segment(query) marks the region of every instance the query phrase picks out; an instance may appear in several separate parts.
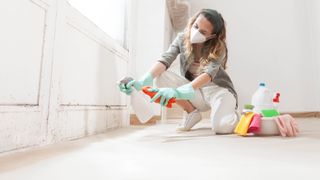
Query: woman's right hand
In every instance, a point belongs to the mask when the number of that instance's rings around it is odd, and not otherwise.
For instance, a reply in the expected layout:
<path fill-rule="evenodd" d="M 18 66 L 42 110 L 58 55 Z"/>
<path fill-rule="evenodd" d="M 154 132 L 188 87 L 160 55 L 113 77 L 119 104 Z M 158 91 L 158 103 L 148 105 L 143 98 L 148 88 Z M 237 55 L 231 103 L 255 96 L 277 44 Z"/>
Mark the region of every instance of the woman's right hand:
<path fill-rule="evenodd" d="M 120 91 L 126 93 L 127 95 L 131 95 L 131 94 L 133 90 L 132 88 L 134 87 L 137 91 L 140 91 L 144 85 L 140 80 L 133 80 L 131 81 L 126 84 L 121 84 L 119 85 L 120 89 Z"/>
<path fill-rule="evenodd" d="M 125 77 L 121 80 L 120 80 L 118 84 L 119 86 L 120 91 L 128 95 L 130 95 L 131 94 L 133 90 L 132 87 L 135 81 L 132 77 Z"/>
<path fill-rule="evenodd" d="M 138 91 L 140 91 L 141 90 L 143 86 L 152 86 L 153 82 L 153 79 L 151 73 L 146 73 L 146 74 L 139 79 L 140 80 L 135 80 L 131 78 L 131 80 L 126 82 L 125 83 L 125 79 L 121 81 L 119 85 L 120 91 L 126 93 L 128 95 L 130 95 L 131 94 L 133 90 L 132 87 L 133 87 Z M 122 82 L 124 83 L 121 83 Z"/>
<path fill-rule="evenodd" d="M 131 80 L 130 82 L 126 83 L 120 83 L 119 86 L 120 91 L 128 95 L 132 95 L 131 94 L 133 90 L 132 87 L 135 81 L 136 80 Z"/>

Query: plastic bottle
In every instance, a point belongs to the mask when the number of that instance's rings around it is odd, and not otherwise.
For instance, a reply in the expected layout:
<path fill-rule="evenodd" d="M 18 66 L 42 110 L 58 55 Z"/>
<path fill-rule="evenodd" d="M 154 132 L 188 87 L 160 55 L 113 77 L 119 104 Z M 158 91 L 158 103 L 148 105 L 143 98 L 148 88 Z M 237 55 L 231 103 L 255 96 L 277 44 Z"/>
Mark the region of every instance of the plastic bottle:
<path fill-rule="evenodd" d="M 134 111 L 136 115 L 141 123 L 145 123 L 151 119 L 155 114 L 150 102 L 150 98 L 143 93 L 141 92 L 135 91 L 137 90 L 133 88 L 133 90 L 131 96 L 131 104 Z"/>
<path fill-rule="evenodd" d="M 145 123 L 151 119 L 155 114 L 152 103 L 150 103 L 150 98 L 142 92 L 141 91 L 139 92 L 134 88 L 132 88 L 131 99 L 131 104 L 134 112 L 141 123 Z M 126 85 L 129 82 L 133 80 L 134 79 L 130 77 L 126 77 L 117 83 Z"/>
<path fill-rule="evenodd" d="M 254 106 L 250 104 L 246 104 L 245 103 L 244 108 L 242 112 L 242 116 L 243 115 L 249 112 L 253 112 Z"/>
<path fill-rule="evenodd" d="M 274 108 L 273 103 L 273 96 L 270 90 L 266 88 L 266 87 L 265 83 L 261 83 L 260 82 L 259 87 L 255 92 L 252 97 L 252 99 L 251 103 L 254 107 L 253 111 L 256 113 L 261 113 L 261 110 L 264 109 L 272 109 Z"/>
<path fill-rule="evenodd" d="M 149 98 L 153 98 L 154 95 L 156 95 L 156 92 L 149 92 L 148 89 L 152 88 L 149 86 L 145 86 L 142 88 L 142 92 L 143 92 L 149 96 L 151 97 Z M 172 104 L 176 102 L 176 99 L 175 98 L 171 98 L 168 102 L 169 103 L 165 106 L 168 108 L 172 108 Z M 159 98 L 155 100 L 156 103 L 160 103 L 160 96 Z"/>

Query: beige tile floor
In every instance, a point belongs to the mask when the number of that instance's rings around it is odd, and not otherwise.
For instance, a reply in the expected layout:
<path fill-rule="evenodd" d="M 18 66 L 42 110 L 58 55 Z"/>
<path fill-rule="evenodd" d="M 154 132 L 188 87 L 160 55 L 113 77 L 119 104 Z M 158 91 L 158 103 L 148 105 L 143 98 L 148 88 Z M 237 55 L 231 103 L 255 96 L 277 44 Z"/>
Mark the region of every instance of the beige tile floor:
<path fill-rule="evenodd" d="M 287 180 L 300 179 L 320 179 L 320 119 L 299 119 L 298 123 L 302 132 L 299 137 L 293 138 L 269 137 L 239 137 L 235 135 L 213 135 L 207 123 L 198 124 L 193 131 L 181 133 L 175 131 L 176 124 L 160 124 L 148 127 L 131 127 L 74 141 L 61 143 L 17 153 L 7 154 L 0 156 L 0 180 L 69 180 L 73 179 L 82 180 L 165 180 L 173 179 L 186 180 L 192 179 L 197 180 L 225 180 L 234 179 L 239 180 L 246 179 L 283 179 Z"/>

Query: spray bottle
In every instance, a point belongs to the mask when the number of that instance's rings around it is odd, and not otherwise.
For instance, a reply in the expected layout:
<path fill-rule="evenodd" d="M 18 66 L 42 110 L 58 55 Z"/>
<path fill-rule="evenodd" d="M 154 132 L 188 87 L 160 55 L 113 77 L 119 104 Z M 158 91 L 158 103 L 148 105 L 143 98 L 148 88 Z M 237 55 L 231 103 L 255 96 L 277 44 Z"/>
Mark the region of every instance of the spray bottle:
<path fill-rule="evenodd" d="M 130 97 L 131 99 L 131 104 L 134 112 L 141 123 L 145 123 L 151 119 L 155 114 L 152 103 L 151 104 L 150 99 L 148 96 L 141 92 L 139 92 L 134 88 L 132 88 L 132 92 Z M 123 84 L 125 85 L 134 79 L 130 77 L 125 77 L 121 81 L 120 80 L 118 84 Z"/>

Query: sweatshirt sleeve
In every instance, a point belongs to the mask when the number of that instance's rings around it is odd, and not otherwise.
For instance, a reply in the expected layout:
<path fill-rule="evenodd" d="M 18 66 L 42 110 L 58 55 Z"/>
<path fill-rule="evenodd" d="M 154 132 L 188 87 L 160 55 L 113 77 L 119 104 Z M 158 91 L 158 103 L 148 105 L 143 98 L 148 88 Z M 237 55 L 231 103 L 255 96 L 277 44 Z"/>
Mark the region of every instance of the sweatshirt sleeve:
<path fill-rule="evenodd" d="M 166 69 L 168 69 L 173 62 L 181 51 L 180 50 L 182 43 L 183 45 L 184 33 L 179 33 L 176 37 L 174 41 L 172 42 L 167 51 L 162 54 L 162 59 L 158 61 L 162 63 L 166 66 Z"/>

